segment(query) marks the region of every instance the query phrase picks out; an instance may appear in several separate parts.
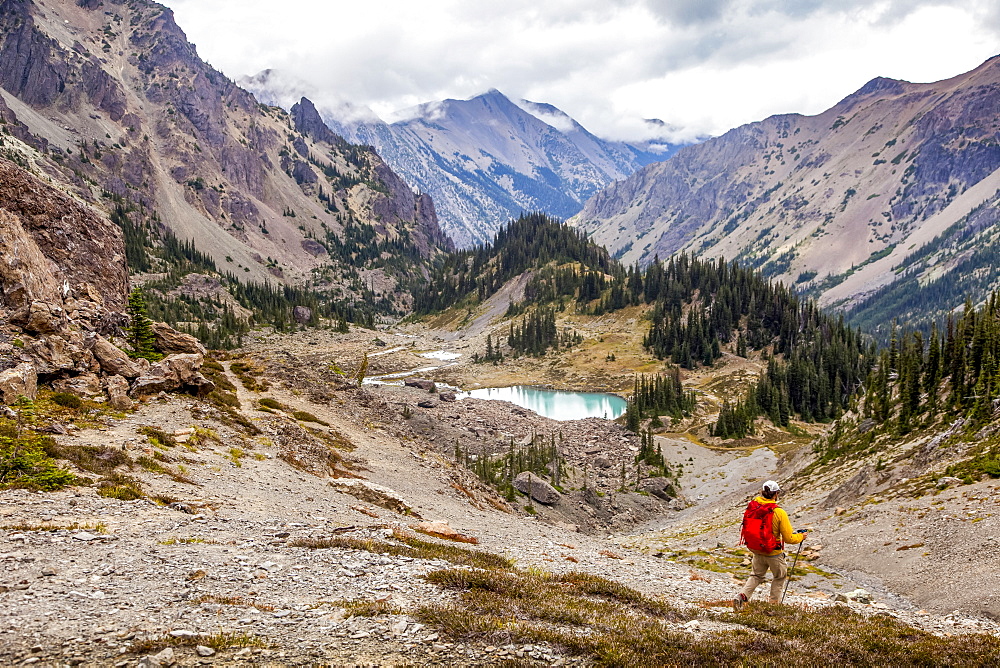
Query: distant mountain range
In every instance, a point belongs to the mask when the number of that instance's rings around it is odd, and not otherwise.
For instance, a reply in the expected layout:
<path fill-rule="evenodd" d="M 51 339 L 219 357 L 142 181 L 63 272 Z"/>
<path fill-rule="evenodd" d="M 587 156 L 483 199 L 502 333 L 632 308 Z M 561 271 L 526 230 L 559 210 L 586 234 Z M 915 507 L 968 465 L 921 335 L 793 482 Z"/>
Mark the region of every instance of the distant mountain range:
<path fill-rule="evenodd" d="M 886 317 L 919 318 L 927 308 L 939 312 L 961 304 L 967 295 L 981 300 L 1000 280 L 1000 207 L 1000 56 L 968 73 L 935 83 L 921 85 L 878 77 L 819 116 L 781 115 L 737 128 L 724 135 L 680 150 L 669 161 L 652 164 L 596 194 L 573 220 L 623 260 L 645 262 L 680 251 L 739 260 L 821 298 L 821 304 L 875 309 L 884 325 Z M 893 284 L 909 286 L 890 300 L 865 298 L 886 294 Z"/>
<path fill-rule="evenodd" d="M 95 0 L 49 3 L 20 0 L 3 3 L 0 16 L 0 155 L 35 173 L 106 214 L 119 208 L 118 221 L 130 220 L 139 244 L 150 242 L 143 234 L 168 231 L 212 257 L 220 270 L 255 282 L 276 281 L 355 292 L 363 285 L 391 293 L 398 278 L 411 279 L 416 264 L 452 246 L 439 229 L 430 197 L 413 192 L 370 148 L 353 146 L 332 135 L 308 137 L 294 128 L 286 112 L 261 105 L 252 95 L 202 61 L 166 7 L 147 0 L 107 3 Z M 375 248 L 381 244 L 408 258 L 393 265 Z"/>
<path fill-rule="evenodd" d="M 633 144 L 600 139 L 555 106 L 522 100 L 516 103 L 495 89 L 469 99 L 431 102 L 398 113 L 390 123 L 379 118 L 369 108 L 346 104 L 318 109 L 329 128 L 350 142 L 374 146 L 382 158 L 412 186 L 433 198 L 441 226 L 461 248 L 491 240 L 498 228 L 524 211 L 541 211 L 563 218 L 577 213 L 585 200 L 610 183 L 626 177 L 643 166 L 670 156 L 678 147 L 664 140 Z M 240 82 L 263 101 L 288 108 L 300 99 L 306 88 L 269 69 Z M 648 121 L 653 135 L 664 129 L 661 121 Z"/>

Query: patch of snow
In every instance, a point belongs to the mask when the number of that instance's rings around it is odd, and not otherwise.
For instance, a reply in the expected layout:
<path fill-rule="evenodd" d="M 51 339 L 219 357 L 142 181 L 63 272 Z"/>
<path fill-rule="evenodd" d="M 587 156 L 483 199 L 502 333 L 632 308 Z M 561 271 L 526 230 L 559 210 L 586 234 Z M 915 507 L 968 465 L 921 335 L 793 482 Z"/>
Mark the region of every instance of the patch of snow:
<path fill-rule="evenodd" d="M 425 358 L 441 360 L 442 361 L 449 361 L 458 359 L 462 354 L 440 350 L 431 352 L 421 353 L 420 356 Z"/>

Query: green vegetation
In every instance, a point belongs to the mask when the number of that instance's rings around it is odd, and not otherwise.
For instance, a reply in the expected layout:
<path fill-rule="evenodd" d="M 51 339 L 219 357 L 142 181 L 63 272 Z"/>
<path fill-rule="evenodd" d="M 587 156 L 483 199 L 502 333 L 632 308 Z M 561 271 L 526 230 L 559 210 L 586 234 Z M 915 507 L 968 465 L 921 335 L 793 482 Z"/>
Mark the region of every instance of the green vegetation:
<path fill-rule="evenodd" d="M 287 406 L 272 398 L 268 397 L 264 397 L 258 400 L 259 406 L 263 409 L 267 409 L 283 411 L 283 412 L 288 410 Z"/>
<path fill-rule="evenodd" d="M 148 654 L 155 653 L 167 647 L 194 647 L 200 645 L 210 647 L 218 651 L 230 648 L 239 648 L 252 647 L 265 648 L 269 646 L 262 638 L 245 633 L 221 631 L 213 634 L 198 635 L 177 637 L 169 635 L 164 635 L 146 639 L 133 641 L 128 650 L 134 654 Z"/>
<path fill-rule="evenodd" d="M 715 432 L 726 439 L 747 436 L 760 415 L 785 428 L 793 417 L 806 421 L 827 421 L 839 417 L 874 363 L 874 347 L 842 321 L 823 314 L 813 301 L 803 301 L 790 288 L 768 282 L 758 271 L 722 261 L 701 260 L 682 254 L 661 262 L 657 259 L 644 270 L 623 267 L 576 230 L 538 213 L 520 217 L 499 233 L 492 245 L 450 255 L 435 271 L 425 290 L 415 294 L 415 310 L 420 314 L 484 301 L 512 278 L 528 270 L 534 271 L 522 304 L 512 304 L 507 315 L 511 318 L 532 303 L 537 307 L 518 324 L 511 322 L 507 345 L 514 354 L 540 355 L 551 348 L 579 343 L 578 334 L 556 332 L 555 313 L 572 302 L 579 313 L 600 314 L 634 305 L 651 305 L 650 326 L 642 344 L 654 355 L 688 369 L 715 364 L 727 347 L 744 357 L 757 350 L 768 363 L 767 371 L 745 399 L 724 408 L 722 425 Z M 662 381 L 649 381 L 651 388 L 636 388 L 629 420 L 635 430 L 646 415 L 683 415 L 693 405 L 668 374 Z M 505 353 L 502 342 L 489 340 L 485 356 L 475 355 L 474 360 L 499 362 Z"/>
<path fill-rule="evenodd" d="M 895 281 L 878 290 L 847 311 L 846 316 L 851 324 L 870 332 L 887 346 L 890 334 L 890 325 L 894 320 L 911 330 L 918 330 L 928 338 L 932 322 L 942 328 L 949 312 L 961 307 L 969 295 L 985 295 L 994 290 L 1000 279 L 1000 230 L 996 225 L 1000 203 L 999 190 L 928 243 L 915 250 L 895 267 L 897 277 Z"/>
<path fill-rule="evenodd" d="M 141 288 L 136 287 L 131 292 L 128 299 L 127 310 L 129 317 L 129 324 L 126 330 L 126 339 L 132 349 L 131 357 L 157 361 L 162 359 L 163 355 L 156 351 L 154 344 L 155 340 L 152 329 L 152 324 L 147 314 L 146 302 Z"/>
<path fill-rule="evenodd" d="M 539 434 L 533 434 L 531 442 L 524 447 L 516 447 L 512 437 L 507 452 L 492 456 L 487 452 L 472 454 L 456 445 L 455 452 L 456 461 L 473 471 L 484 482 L 494 487 L 511 502 L 520 494 L 513 486 L 513 482 L 517 475 L 527 470 L 541 477 L 549 478 L 553 486 L 558 488 L 562 483 L 566 473 L 566 459 L 561 453 L 561 444 L 557 446 L 555 434 L 550 435 L 548 439 Z"/>
<path fill-rule="evenodd" d="M 72 394 L 61 392 L 53 393 L 48 399 L 57 405 L 74 410 L 80 409 L 83 405 L 83 402 L 81 398 Z"/>
<path fill-rule="evenodd" d="M 651 416 L 657 423 L 660 416 L 669 416 L 678 419 L 693 412 L 696 401 L 694 393 L 684 391 L 681 382 L 679 370 L 675 368 L 669 372 L 648 377 L 644 374 L 635 378 L 633 392 L 628 401 L 625 418 L 627 428 L 638 434 L 642 420 Z"/>
<path fill-rule="evenodd" d="M 253 392 L 264 392 L 271 388 L 269 383 L 262 378 L 264 371 L 265 370 L 251 360 L 236 360 L 230 365 L 230 369 L 237 375 L 237 377 L 247 390 Z M 280 410 L 285 410 L 280 404 L 272 408 Z"/>
<path fill-rule="evenodd" d="M 699 616 L 699 609 L 682 610 L 607 579 L 577 572 L 555 575 L 542 572 L 481 571 L 450 569 L 428 573 L 427 580 L 457 593 L 456 602 L 421 606 L 413 613 L 420 621 L 457 640 L 493 642 L 548 643 L 598 666 L 640 666 L 719 665 L 770 666 L 778 656 L 783 665 L 802 666 L 829 665 L 989 665 L 1000 660 L 1000 642 L 985 634 L 939 637 L 910 627 L 885 614 L 866 618 L 842 606 L 812 609 L 751 603 L 747 612 L 718 614 L 718 619 L 739 628 L 706 635 L 694 634 L 664 628 Z"/>
<path fill-rule="evenodd" d="M 532 213 L 520 217 L 498 232 L 492 244 L 450 254 L 435 268 L 426 284 L 417 290 L 414 296 L 414 311 L 419 315 L 443 310 L 464 302 L 480 303 L 493 295 L 509 280 L 531 269 L 540 269 L 549 264 L 579 263 L 595 270 L 611 271 L 613 263 L 606 250 L 595 245 L 582 233 L 540 213 Z M 540 303 L 549 292 L 538 284 L 529 300 Z M 577 288 L 561 284 L 557 292 L 566 294 Z"/>
<path fill-rule="evenodd" d="M 865 379 L 866 393 L 858 402 L 857 415 L 849 421 L 838 423 L 829 435 L 815 444 L 821 465 L 852 453 L 877 451 L 880 437 L 898 438 L 912 432 L 963 421 L 961 430 L 955 430 L 948 442 L 971 442 L 976 444 L 965 462 L 951 465 L 951 473 L 970 482 L 985 476 L 1000 477 L 1000 446 L 993 437 L 978 432 L 993 423 L 996 401 L 1000 396 L 1000 292 L 995 292 L 978 311 L 967 301 L 962 315 L 949 317 L 943 334 L 933 324 L 928 342 L 919 330 L 903 332 L 893 323 L 888 348 L 881 351 L 877 363 Z M 867 429 L 856 428 L 859 420 L 867 421 Z"/>
<path fill-rule="evenodd" d="M 472 361 L 477 364 L 482 363 L 492 363 L 495 365 L 504 362 L 504 355 L 502 350 L 500 341 L 498 340 L 496 346 L 494 346 L 492 334 L 488 334 L 487 337 L 485 354 L 481 356 L 477 351 L 472 355 Z"/>
<path fill-rule="evenodd" d="M 325 426 L 329 426 L 329 423 L 306 411 L 297 410 L 292 412 L 292 416 L 297 420 L 304 422 L 309 422 L 319 424 Z"/>
<path fill-rule="evenodd" d="M 513 352 L 514 358 L 522 355 L 543 356 L 549 348 L 559 349 L 572 347 L 582 342 L 582 336 L 577 333 L 567 331 L 559 332 L 556 326 L 555 310 L 540 308 L 524 318 L 520 324 L 511 323 L 507 342 Z M 488 346 L 487 357 L 491 353 Z"/>
<path fill-rule="evenodd" d="M 109 475 L 99 482 L 97 491 L 98 495 L 108 498 L 112 498 L 124 501 L 129 501 L 146 497 L 139 480 L 133 477 L 121 474 L 114 473 Z"/>
<path fill-rule="evenodd" d="M 1 420 L 0 425 L 0 488 L 22 488 L 46 491 L 54 491 L 73 484 L 78 484 L 82 481 L 71 472 L 58 467 L 53 459 L 46 451 L 46 447 L 52 442 L 52 438 L 31 433 L 21 433 L 6 420 Z"/>
<path fill-rule="evenodd" d="M 176 446 L 176 441 L 172 435 L 167 433 L 161 429 L 157 427 L 147 425 L 137 429 L 137 433 L 145 435 L 151 444 L 156 448 L 171 448 Z"/>

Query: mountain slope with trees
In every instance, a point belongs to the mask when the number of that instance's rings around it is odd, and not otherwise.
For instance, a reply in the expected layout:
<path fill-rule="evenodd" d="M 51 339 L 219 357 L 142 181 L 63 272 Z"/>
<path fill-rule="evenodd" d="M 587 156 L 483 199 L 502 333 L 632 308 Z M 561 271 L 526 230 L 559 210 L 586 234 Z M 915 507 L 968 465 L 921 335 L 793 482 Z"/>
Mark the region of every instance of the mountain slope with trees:
<path fill-rule="evenodd" d="M 722 136 L 683 149 L 667 162 L 654 164 L 596 194 L 573 220 L 620 259 L 645 263 L 681 250 L 703 257 L 724 257 L 758 269 L 816 298 L 824 305 L 849 309 L 881 290 L 891 291 L 901 277 L 920 277 L 922 305 L 939 314 L 961 305 L 964 296 L 948 289 L 949 283 L 979 290 L 976 299 L 982 299 L 997 285 L 991 255 L 975 252 L 980 243 L 994 245 L 1000 170 L 1000 56 L 969 72 L 941 82 L 921 84 L 877 78 L 818 116 L 780 115 L 736 128 Z M 903 305 L 901 286 L 898 296 L 886 301 L 880 295 L 862 306 L 858 322 L 891 321 L 892 315 L 920 319 L 914 304 Z M 986 272 L 972 284 L 966 277 Z"/>
<path fill-rule="evenodd" d="M 650 355 L 688 370 L 711 367 L 727 354 L 745 357 L 752 351 L 763 355 L 767 368 L 749 395 L 734 406 L 724 405 L 715 436 L 739 439 L 753 432 L 754 420 L 764 416 L 777 426 L 787 427 L 790 419 L 825 422 L 840 416 L 874 364 L 875 346 L 841 319 L 824 314 L 813 301 L 799 297 L 794 291 L 764 278 L 757 270 L 721 261 L 707 261 L 682 254 L 643 268 L 625 267 L 574 228 L 538 213 L 515 220 L 488 245 L 450 255 L 434 269 L 430 283 L 413 297 L 418 313 L 429 313 L 461 305 L 465 307 L 485 301 L 516 277 L 529 271 L 524 301 L 511 304 L 507 315 L 514 317 L 527 310 L 555 315 L 549 309 L 597 316 L 637 305 L 645 310 L 649 324 L 642 345 Z M 504 353 L 502 340 L 489 341 L 493 356 Z M 523 342 L 509 334 L 506 345 L 516 350 Z M 550 329 L 556 331 L 554 317 Z"/>
<path fill-rule="evenodd" d="M 166 7 L 146 0 L 104 3 L 93 1 L 43 4 L 27 0 L 4 3 L 0 21 L 0 152 L 19 167 L 52 180 L 57 186 L 106 213 L 123 229 L 132 272 L 178 275 L 177 266 L 149 261 L 149 251 L 172 256 L 171 243 L 201 254 L 193 264 L 217 273 L 215 280 L 244 285 L 243 292 L 313 290 L 317 302 L 332 300 L 348 305 L 369 304 L 375 312 L 408 309 L 409 283 L 425 271 L 427 260 L 452 246 L 438 227 L 431 199 L 414 193 L 370 148 L 352 145 L 333 135 L 312 133 L 308 108 L 292 117 L 281 109 L 266 107 L 200 59 Z M 176 282 L 160 286 L 165 293 L 184 289 Z M 196 321 L 197 312 L 177 315 Z"/>

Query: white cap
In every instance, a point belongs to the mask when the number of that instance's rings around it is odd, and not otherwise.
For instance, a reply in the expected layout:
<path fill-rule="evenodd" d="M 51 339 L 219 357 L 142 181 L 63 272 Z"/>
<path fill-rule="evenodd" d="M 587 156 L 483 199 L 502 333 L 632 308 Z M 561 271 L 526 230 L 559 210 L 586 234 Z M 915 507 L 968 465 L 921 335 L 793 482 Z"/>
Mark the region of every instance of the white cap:
<path fill-rule="evenodd" d="M 779 484 L 772 480 L 764 482 L 762 488 L 764 492 L 769 493 L 773 493 L 781 491 Z"/>

